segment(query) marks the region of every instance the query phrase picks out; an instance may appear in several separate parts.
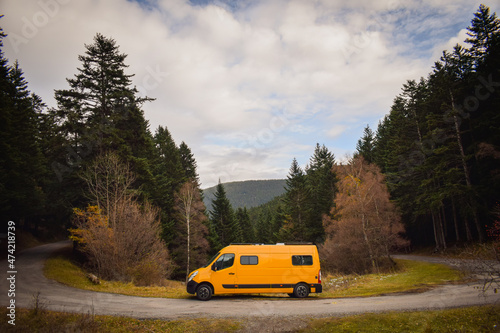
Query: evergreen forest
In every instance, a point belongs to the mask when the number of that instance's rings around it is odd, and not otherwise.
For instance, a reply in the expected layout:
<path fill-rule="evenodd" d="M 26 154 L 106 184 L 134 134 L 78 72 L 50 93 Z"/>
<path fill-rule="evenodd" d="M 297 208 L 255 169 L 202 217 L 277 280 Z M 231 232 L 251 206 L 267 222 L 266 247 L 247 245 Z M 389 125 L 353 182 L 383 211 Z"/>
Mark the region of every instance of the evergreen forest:
<path fill-rule="evenodd" d="M 350 160 L 340 164 L 329 148 L 317 143 L 305 168 L 292 159 L 282 195 L 257 208 L 232 207 L 223 184 L 215 186 L 211 208 L 204 205 L 195 156 L 185 142 L 176 143 L 166 125 L 151 129 L 144 115 L 143 105 L 156 102 L 153 97 L 140 97 L 127 70 L 127 55 L 120 52 L 118 41 L 98 33 L 78 58 L 80 64 L 65 87 L 54 87 L 57 106 L 48 108 L 36 93 L 30 91 L 20 63 L 5 58 L 3 50 L 4 31 L 0 29 L 0 214 L 3 221 L 15 221 L 18 228 L 42 238 L 49 236 L 70 237 L 87 258 L 90 269 L 105 278 L 135 281 L 145 285 L 155 282 L 148 277 L 170 277 L 183 280 L 190 270 L 205 264 L 208 257 L 230 243 L 315 242 L 328 269 L 357 272 L 378 271 L 391 251 L 410 247 L 433 246 L 440 252 L 452 244 L 486 242 L 497 215 L 500 186 L 500 21 L 486 6 L 481 5 L 467 28 L 467 39 L 451 51 L 444 51 L 425 78 L 407 81 L 376 130 L 366 127 Z M 348 262 L 334 263 L 336 258 L 350 256 Z M 98 256 L 109 253 L 105 260 Z"/>

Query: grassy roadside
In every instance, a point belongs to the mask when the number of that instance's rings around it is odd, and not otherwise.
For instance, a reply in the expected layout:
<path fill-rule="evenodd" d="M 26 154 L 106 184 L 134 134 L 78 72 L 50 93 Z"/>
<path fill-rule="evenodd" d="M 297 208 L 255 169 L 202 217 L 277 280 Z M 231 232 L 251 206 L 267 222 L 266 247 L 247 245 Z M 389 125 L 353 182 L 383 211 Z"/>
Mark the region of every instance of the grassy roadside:
<path fill-rule="evenodd" d="M 312 297 L 328 298 L 349 297 L 362 297 L 405 292 L 416 292 L 428 289 L 440 284 L 460 281 L 460 273 L 444 265 L 404 260 L 398 260 L 399 271 L 387 274 L 379 274 L 339 276 L 324 276 L 323 281 L 323 294 L 312 294 Z M 177 281 L 165 280 L 162 286 L 144 287 L 138 287 L 133 284 L 113 281 L 101 281 L 101 285 L 95 285 L 89 281 L 84 271 L 70 259 L 71 251 L 66 251 L 57 254 L 47 260 L 44 270 L 46 277 L 76 288 L 102 292 L 116 293 L 126 295 L 148 297 L 175 298 L 186 298 L 191 297 L 186 293 L 184 284 Z"/>
<path fill-rule="evenodd" d="M 101 283 L 97 285 L 93 284 L 86 276 L 86 272 L 83 269 L 70 259 L 71 255 L 71 250 L 66 249 L 50 257 L 46 262 L 44 268 L 44 273 L 47 278 L 52 279 L 69 286 L 81 289 L 93 291 L 113 293 L 133 296 L 150 297 L 173 298 L 188 298 L 189 296 L 186 292 L 184 285 L 179 281 L 165 280 L 162 286 L 140 287 L 136 286 L 132 283 L 127 283 L 116 281 L 109 281 L 101 280 Z"/>
<path fill-rule="evenodd" d="M 458 283 L 462 278 L 461 273 L 445 265 L 407 260 L 396 260 L 400 269 L 396 272 L 385 274 L 352 275 L 344 276 L 327 276 L 323 278 L 323 284 L 324 290 L 322 297 L 334 298 L 345 297 L 361 297 L 382 295 L 391 293 L 414 292 L 424 291 L 441 284 L 452 283 Z"/>
<path fill-rule="evenodd" d="M 463 308 L 434 311 L 400 312 L 392 312 L 380 314 L 367 314 L 338 318 L 311 319 L 307 328 L 298 332 L 414 332 L 500 332 L 500 305 L 493 306 L 479 306 Z"/>
<path fill-rule="evenodd" d="M 495 306 L 481 306 L 435 311 L 401 312 L 392 312 L 380 314 L 368 314 L 335 318 L 298 318 L 294 319 L 266 318 L 257 318 L 262 324 L 262 330 L 272 324 L 273 332 L 371 332 L 498 332 L 500 328 L 500 305 Z M 256 318 L 248 318 L 242 320 L 226 319 L 210 319 L 202 318 L 167 321 L 163 320 L 143 320 L 131 318 L 82 314 L 65 313 L 42 310 L 30 310 L 17 308 L 15 326 L 9 325 L 6 319 L 0 322 L 0 331 L 5 332 L 208 332 L 249 332 L 255 325 Z M 0 317 L 7 318 L 7 309 L 1 308 Z"/>
<path fill-rule="evenodd" d="M 233 332 L 240 328 L 241 324 L 233 320 L 225 319 L 191 319 L 167 321 L 165 320 L 143 320 L 131 318 L 85 314 L 80 314 L 57 312 L 37 309 L 37 311 L 17 308 L 16 315 L 15 326 L 11 325 L 5 320 L 0 321 L 0 331 L 5 332 L 117 332 L 205 332 L 209 333 L 214 332 Z M 7 308 L 0 308 L 0 316 L 7 319 Z"/>

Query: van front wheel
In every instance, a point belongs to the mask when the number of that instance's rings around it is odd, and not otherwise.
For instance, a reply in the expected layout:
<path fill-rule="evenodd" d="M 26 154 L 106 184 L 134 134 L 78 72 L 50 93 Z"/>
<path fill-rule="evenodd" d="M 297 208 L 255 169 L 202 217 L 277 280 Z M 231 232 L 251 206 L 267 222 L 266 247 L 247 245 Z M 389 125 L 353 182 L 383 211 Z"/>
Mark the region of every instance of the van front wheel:
<path fill-rule="evenodd" d="M 202 284 L 197 288 L 196 292 L 196 296 L 199 300 L 206 301 L 210 300 L 212 296 L 212 291 L 211 287 L 207 284 Z"/>
<path fill-rule="evenodd" d="M 294 288 L 294 290 L 293 295 L 297 298 L 306 298 L 309 294 L 309 288 L 306 284 L 302 283 L 298 283 Z"/>

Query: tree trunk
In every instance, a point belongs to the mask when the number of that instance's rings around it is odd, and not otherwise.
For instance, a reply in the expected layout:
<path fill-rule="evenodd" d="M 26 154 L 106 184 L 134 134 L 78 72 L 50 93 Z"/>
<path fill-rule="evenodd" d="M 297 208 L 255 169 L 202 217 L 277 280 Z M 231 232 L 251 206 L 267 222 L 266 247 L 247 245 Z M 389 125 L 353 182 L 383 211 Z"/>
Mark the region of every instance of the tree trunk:
<path fill-rule="evenodd" d="M 459 230 L 457 217 L 455 204 L 455 200 L 453 198 L 452 200 L 452 212 L 454 224 L 455 232 L 456 242 L 460 242 L 460 234 Z"/>
<path fill-rule="evenodd" d="M 437 218 L 436 217 L 434 212 L 431 213 L 434 231 L 434 235 L 436 248 L 437 251 L 443 250 L 443 245 L 442 231 L 440 227 L 440 224 Z"/>
<path fill-rule="evenodd" d="M 469 172 L 466 161 L 466 158 L 461 138 L 458 117 L 456 116 L 455 109 L 454 99 L 451 90 L 450 91 L 451 100 L 452 106 L 454 123 L 455 127 L 456 137 L 461 157 L 462 166 L 464 173 L 467 187 L 472 190 L 472 186 Z M 478 234 L 480 243 L 484 242 L 484 238 L 483 231 L 480 224 L 478 219 L 476 210 L 471 203 L 470 203 L 474 221 Z"/>
<path fill-rule="evenodd" d="M 196 189 L 189 187 L 188 188 L 183 199 L 184 211 L 186 220 L 187 234 L 187 252 L 186 250 L 187 255 L 186 276 L 186 282 L 188 278 L 190 271 L 190 240 L 191 232 L 190 234 L 191 210 L 193 202 L 194 193 L 192 192 Z"/>
<path fill-rule="evenodd" d="M 186 276 L 186 280 L 189 276 L 190 270 L 190 218 L 188 214 L 187 219 L 187 265 Z"/>
<path fill-rule="evenodd" d="M 447 226 L 446 215 L 443 202 L 441 200 L 441 210 L 440 215 L 442 223 L 443 229 L 444 238 L 446 239 L 448 236 L 448 230 Z"/>
<path fill-rule="evenodd" d="M 445 230 L 443 221 L 443 217 L 441 213 L 438 213 L 438 218 L 440 233 L 443 250 L 444 250 L 447 248 Z"/>
<path fill-rule="evenodd" d="M 369 257 L 372 264 L 372 266 L 374 270 L 374 272 L 378 273 L 378 268 L 373 254 L 373 250 L 370 243 L 367 231 L 367 223 L 366 218 L 364 214 L 362 214 L 362 227 L 364 239 L 366 243 L 369 253 Z"/>

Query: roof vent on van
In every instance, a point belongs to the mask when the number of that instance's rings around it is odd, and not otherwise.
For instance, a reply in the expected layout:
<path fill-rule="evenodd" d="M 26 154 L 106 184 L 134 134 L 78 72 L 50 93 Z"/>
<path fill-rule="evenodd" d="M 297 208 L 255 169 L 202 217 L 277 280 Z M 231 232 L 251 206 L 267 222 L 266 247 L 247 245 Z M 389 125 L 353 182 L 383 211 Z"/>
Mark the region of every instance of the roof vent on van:
<path fill-rule="evenodd" d="M 276 243 L 276 245 L 285 245 L 285 243 Z"/>

